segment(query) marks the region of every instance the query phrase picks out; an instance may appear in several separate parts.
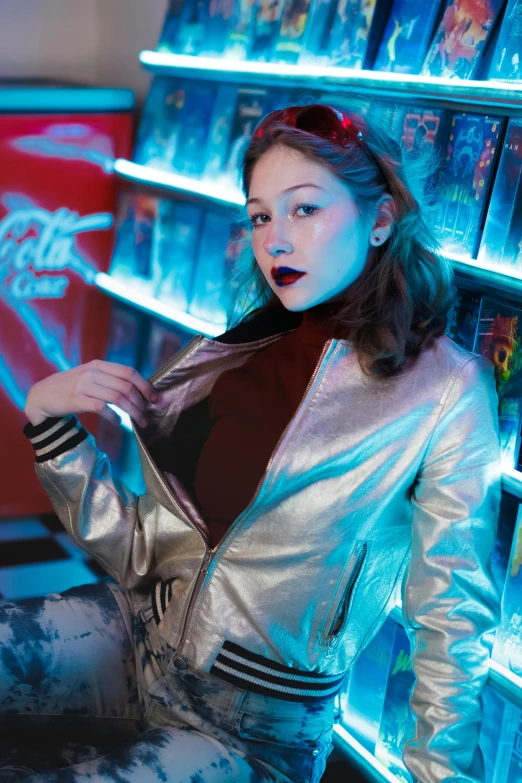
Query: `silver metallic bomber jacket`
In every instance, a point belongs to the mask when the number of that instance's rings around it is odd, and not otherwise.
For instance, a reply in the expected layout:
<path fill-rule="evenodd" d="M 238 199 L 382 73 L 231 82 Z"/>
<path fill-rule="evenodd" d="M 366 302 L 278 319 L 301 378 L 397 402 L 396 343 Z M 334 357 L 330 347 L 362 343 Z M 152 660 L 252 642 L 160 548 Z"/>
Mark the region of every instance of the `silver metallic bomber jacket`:
<path fill-rule="evenodd" d="M 108 459 L 73 415 L 23 427 L 36 452 L 36 473 L 65 528 L 123 587 L 142 590 L 151 584 L 160 634 L 175 651 L 175 666 L 192 667 L 245 687 L 292 701 L 325 698 L 339 690 L 344 673 L 379 630 L 400 594 L 416 680 L 410 699 L 416 734 L 405 743 L 402 758 L 416 783 L 484 783 L 484 763 L 478 742 L 493 634 L 500 620 L 500 596 L 490 568 L 498 521 L 501 487 L 498 399 L 492 363 L 441 335 L 396 377 L 375 380 L 363 375 L 349 340 L 328 339 L 301 402 L 274 449 L 253 498 L 214 549 L 209 548 L 206 527 L 187 490 L 201 445 L 207 436 L 206 399 L 220 373 L 244 363 L 251 355 L 300 323 L 301 313 L 276 310 L 259 315 L 213 339 L 197 335 L 149 379 L 160 394 L 158 403 L 149 404 L 150 424 L 143 429 L 133 422 L 147 492 L 138 496 L 112 475 Z"/>

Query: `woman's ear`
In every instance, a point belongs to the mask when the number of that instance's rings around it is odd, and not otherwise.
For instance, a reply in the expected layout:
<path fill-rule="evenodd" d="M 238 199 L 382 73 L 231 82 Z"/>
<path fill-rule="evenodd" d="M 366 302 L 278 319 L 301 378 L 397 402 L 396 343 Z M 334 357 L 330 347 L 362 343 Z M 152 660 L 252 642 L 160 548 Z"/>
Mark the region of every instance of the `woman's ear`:
<path fill-rule="evenodd" d="M 381 198 L 378 204 L 378 210 L 377 217 L 370 233 L 369 240 L 370 244 L 376 247 L 382 245 L 390 236 L 396 213 L 395 204 L 391 195 L 385 193 Z"/>

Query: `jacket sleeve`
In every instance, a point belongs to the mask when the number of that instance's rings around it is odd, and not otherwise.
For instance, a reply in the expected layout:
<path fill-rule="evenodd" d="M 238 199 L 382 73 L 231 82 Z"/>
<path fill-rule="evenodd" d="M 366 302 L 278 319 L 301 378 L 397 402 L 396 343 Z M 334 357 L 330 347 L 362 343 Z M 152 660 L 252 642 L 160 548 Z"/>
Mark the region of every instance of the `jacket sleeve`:
<path fill-rule="evenodd" d="M 112 477 L 108 456 L 98 448 L 92 435 L 82 427 L 75 415 L 51 417 L 34 427 L 29 421 L 22 430 L 35 449 L 35 471 L 61 522 L 80 547 L 91 554 L 107 572 L 125 587 L 131 588 L 146 581 L 153 568 L 155 528 L 154 505 L 152 498 L 146 494 L 138 496 L 120 480 Z"/>
<path fill-rule="evenodd" d="M 415 735 L 404 744 L 403 761 L 416 783 L 485 783 L 484 761 L 478 742 L 483 712 L 482 694 L 486 684 L 494 632 L 500 621 L 500 595 L 491 573 L 491 555 L 495 544 L 501 496 L 501 476 L 498 402 L 493 365 L 484 357 L 473 354 L 456 372 L 446 388 L 440 403 L 441 410 L 413 490 L 413 513 L 411 558 L 402 583 L 403 618 L 410 643 L 415 682 L 409 702 L 415 719 Z"/>

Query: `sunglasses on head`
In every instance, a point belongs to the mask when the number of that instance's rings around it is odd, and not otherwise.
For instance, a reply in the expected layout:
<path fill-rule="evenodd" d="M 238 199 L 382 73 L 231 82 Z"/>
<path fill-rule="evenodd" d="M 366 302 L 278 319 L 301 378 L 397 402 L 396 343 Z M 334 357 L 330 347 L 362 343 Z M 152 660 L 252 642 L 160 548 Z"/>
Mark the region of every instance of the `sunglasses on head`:
<path fill-rule="evenodd" d="M 315 136 L 326 139 L 346 148 L 358 144 L 366 153 L 380 174 L 384 182 L 388 181 L 375 157 L 364 143 L 362 134 L 350 119 L 335 108 L 322 104 L 311 104 L 304 106 L 294 106 L 279 110 L 272 111 L 261 120 L 253 131 L 253 138 L 261 139 L 265 130 L 273 123 L 278 122 L 284 123 L 292 127 L 310 133 Z"/>

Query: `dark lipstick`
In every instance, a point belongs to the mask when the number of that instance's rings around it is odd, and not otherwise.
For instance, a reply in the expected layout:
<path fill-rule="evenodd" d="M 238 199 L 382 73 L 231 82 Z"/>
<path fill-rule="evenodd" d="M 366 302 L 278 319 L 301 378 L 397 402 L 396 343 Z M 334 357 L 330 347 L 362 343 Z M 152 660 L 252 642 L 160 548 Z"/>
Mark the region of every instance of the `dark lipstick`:
<path fill-rule="evenodd" d="M 289 285 L 297 281 L 298 279 L 307 274 L 286 266 L 278 267 L 272 267 L 271 274 L 275 282 L 279 287 Z"/>

